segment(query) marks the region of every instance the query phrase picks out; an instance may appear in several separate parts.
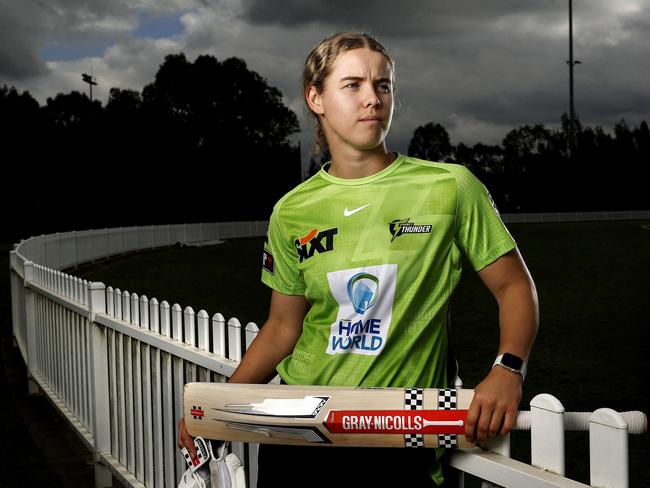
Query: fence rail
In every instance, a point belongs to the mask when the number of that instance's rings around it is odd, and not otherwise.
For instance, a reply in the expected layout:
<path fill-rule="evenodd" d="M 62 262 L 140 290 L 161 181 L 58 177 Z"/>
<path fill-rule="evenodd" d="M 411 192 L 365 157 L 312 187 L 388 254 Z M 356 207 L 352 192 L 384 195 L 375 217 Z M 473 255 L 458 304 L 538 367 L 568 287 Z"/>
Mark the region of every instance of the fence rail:
<path fill-rule="evenodd" d="M 184 469 L 184 460 L 176 447 L 177 419 L 181 417 L 183 384 L 192 381 L 226 381 L 259 330 L 253 322 L 242 326 L 239 320 L 186 307 L 88 281 L 60 271 L 93 260 L 154 247 L 217 241 L 228 238 L 264 236 L 268 222 L 235 222 L 108 229 L 38 236 L 19 243 L 10 253 L 10 269 L 13 333 L 28 368 L 30 392 L 43 391 L 80 435 L 87 447 L 94 453 L 96 487 L 111 486 L 111 475 L 130 487 L 175 487 Z M 538 395 L 531 404 L 532 465 L 509 459 L 509 440 L 507 436 L 491 446 L 492 451 L 474 450 L 455 452 L 451 458 L 451 466 L 502 486 L 587 486 L 564 478 L 564 432 L 563 409 L 559 401 L 548 395 Z M 591 486 L 627 487 L 627 425 L 620 413 L 602 408 L 590 417 Z M 257 446 L 238 443 L 232 447 L 248 467 L 249 486 L 255 485 Z M 629 218 L 650 218 L 650 212 L 629 214 Z"/>

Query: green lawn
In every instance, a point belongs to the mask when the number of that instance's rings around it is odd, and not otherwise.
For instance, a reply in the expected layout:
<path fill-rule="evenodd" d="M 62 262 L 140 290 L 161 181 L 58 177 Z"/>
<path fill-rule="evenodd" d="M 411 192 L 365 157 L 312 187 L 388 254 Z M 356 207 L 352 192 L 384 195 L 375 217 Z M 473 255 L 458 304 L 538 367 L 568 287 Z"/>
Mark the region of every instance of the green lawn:
<path fill-rule="evenodd" d="M 510 229 L 537 285 L 540 304 L 540 330 L 529 364 L 529 374 L 525 384 L 522 409 L 527 409 L 531 399 L 538 393 L 549 393 L 556 396 L 568 410 L 592 410 L 602 407 L 650 412 L 650 399 L 647 376 L 650 366 L 650 228 L 648 221 L 511 224 Z M 227 318 L 235 316 L 244 324 L 250 321 L 263 325 L 269 305 L 270 290 L 260 283 L 262 238 L 232 240 L 216 246 L 165 249 L 134 255 L 76 270 L 75 275 L 173 303 L 205 310 L 211 315 L 219 311 Z M 496 303 L 475 273 L 466 272 L 454 296 L 452 306 L 452 343 L 460 362 L 460 373 L 466 387 L 474 387 L 489 370 L 497 348 L 498 330 Z M 588 483 L 588 438 L 586 433 L 567 434 L 567 476 Z M 650 441 L 646 435 L 631 437 L 631 486 L 650 486 L 650 473 L 646 462 L 650 455 Z M 513 457 L 529 462 L 528 433 L 513 433 Z"/>

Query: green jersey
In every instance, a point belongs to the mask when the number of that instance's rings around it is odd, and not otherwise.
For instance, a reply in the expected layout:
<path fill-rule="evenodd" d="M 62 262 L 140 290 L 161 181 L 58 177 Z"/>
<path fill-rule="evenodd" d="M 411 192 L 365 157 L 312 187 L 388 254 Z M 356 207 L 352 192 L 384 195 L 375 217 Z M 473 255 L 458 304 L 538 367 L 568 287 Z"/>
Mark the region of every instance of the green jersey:
<path fill-rule="evenodd" d="M 382 171 L 364 178 L 344 179 L 329 175 L 327 163 L 313 176 L 282 197 L 274 206 L 264 247 L 262 281 L 279 293 L 305 296 L 311 306 L 304 319 L 302 333 L 292 353 L 278 365 L 277 371 L 287 384 L 349 386 L 446 387 L 447 315 L 450 298 L 461 276 L 461 254 L 465 255 L 474 270 L 480 270 L 517 245 L 502 222 L 485 186 L 464 166 L 426 161 L 398 154 L 396 160 Z"/>

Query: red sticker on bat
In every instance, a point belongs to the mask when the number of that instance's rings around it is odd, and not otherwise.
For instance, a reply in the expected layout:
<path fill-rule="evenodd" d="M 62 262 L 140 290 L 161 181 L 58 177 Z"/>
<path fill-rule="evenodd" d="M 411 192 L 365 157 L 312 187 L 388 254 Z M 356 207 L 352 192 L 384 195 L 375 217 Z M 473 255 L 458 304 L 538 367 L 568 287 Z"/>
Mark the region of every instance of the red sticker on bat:
<path fill-rule="evenodd" d="M 331 433 L 352 434 L 357 433 L 370 434 L 464 434 L 467 410 L 416 410 L 412 411 L 398 410 L 331 410 L 324 424 Z"/>

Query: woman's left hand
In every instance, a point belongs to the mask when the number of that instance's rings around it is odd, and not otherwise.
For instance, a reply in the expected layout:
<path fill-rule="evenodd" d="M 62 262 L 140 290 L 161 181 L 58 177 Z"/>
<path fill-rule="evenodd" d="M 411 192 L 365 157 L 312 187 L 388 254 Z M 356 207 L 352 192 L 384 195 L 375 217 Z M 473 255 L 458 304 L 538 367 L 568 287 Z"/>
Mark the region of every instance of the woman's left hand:
<path fill-rule="evenodd" d="M 510 371 L 502 367 L 498 366 L 493 368 L 483 381 L 474 390 L 474 395 L 468 411 L 465 432 L 466 439 L 470 442 L 485 442 L 487 438 L 509 433 L 514 425 L 518 411 L 517 411 L 522 395 L 522 387 L 523 379 L 521 375 Z"/>

